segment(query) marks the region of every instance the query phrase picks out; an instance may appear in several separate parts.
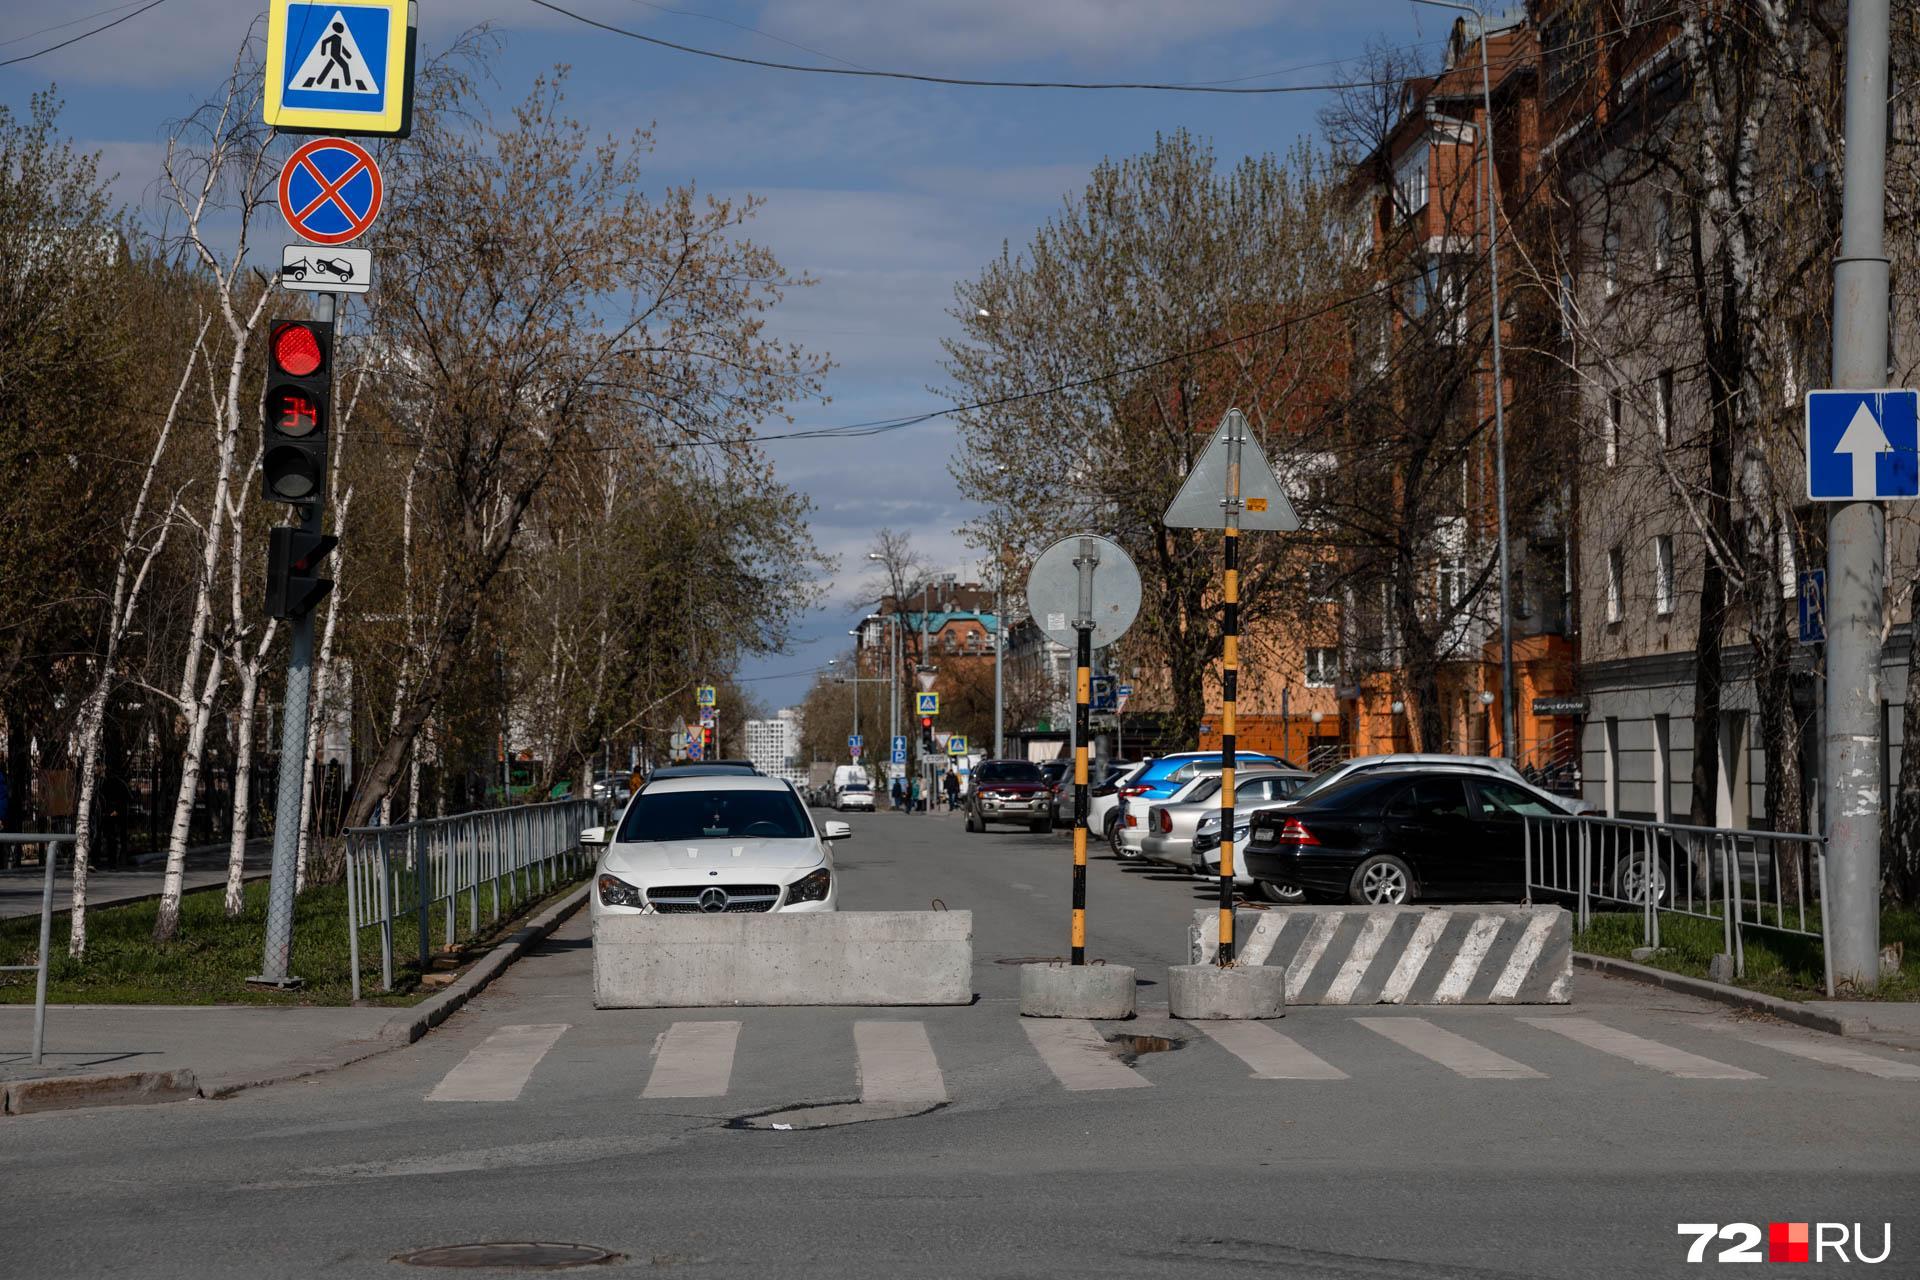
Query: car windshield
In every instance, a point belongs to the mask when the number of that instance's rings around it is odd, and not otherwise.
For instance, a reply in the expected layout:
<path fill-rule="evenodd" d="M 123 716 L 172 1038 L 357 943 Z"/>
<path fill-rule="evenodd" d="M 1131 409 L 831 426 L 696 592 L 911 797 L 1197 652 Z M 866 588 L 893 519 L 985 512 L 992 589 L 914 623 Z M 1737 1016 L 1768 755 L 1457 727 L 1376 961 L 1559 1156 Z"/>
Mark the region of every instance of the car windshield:
<path fill-rule="evenodd" d="M 1040 769 L 1032 763 L 1017 761 L 984 762 L 974 771 L 973 778 L 977 784 L 1039 783 L 1044 781 Z"/>
<path fill-rule="evenodd" d="M 807 838 L 813 834 L 807 814 L 789 789 L 702 790 L 644 791 L 627 810 L 617 838 L 623 842 L 679 841 L 712 839 Z"/>

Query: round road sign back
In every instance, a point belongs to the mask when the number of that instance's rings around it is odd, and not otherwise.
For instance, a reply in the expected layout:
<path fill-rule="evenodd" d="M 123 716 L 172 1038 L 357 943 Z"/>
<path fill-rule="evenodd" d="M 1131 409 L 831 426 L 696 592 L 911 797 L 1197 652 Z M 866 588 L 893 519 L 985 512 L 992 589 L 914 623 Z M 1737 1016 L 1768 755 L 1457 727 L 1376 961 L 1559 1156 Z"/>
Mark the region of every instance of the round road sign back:
<path fill-rule="evenodd" d="M 1096 535 L 1072 535 L 1050 546 L 1034 563 L 1027 585 L 1028 606 L 1035 621 L 1050 638 L 1072 650 L 1078 642 L 1073 620 L 1078 611 L 1079 565 L 1084 551 L 1090 551 L 1096 562 L 1093 567 L 1092 647 L 1098 648 L 1111 644 L 1127 631 L 1138 615 L 1141 599 L 1141 579 L 1129 555 L 1113 541 Z"/>
<path fill-rule="evenodd" d="M 346 139 L 324 138 L 305 143 L 290 156 L 279 179 L 278 205 L 290 228 L 306 240 L 321 245 L 340 245 L 356 239 L 371 226 L 379 212 L 383 196 L 381 175 L 372 155 L 356 143 Z"/>

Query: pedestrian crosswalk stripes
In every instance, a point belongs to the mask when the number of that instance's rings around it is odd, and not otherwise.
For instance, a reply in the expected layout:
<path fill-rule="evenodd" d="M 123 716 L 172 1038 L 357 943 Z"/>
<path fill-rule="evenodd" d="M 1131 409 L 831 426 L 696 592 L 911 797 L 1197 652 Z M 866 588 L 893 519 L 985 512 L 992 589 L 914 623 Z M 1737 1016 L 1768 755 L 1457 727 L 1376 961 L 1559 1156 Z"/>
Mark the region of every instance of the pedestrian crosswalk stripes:
<path fill-rule="evenodd" d="M 853 1027 L 858 1061 L 861 1101 L 868 1103 L 939 1102 L 948 1100 L 945 1084 L 924 1023 L 899 1021 L 858 1021 Z"/>
<path fill-rule="evenodd" d="M 1107 1042 L 1090 1022 L 1076 1019 L 1022 1019 L 1022 1026 L 1035 1049 L 1061 1085 L 1071 1091 L 1088 1091 L 1149 1086 L 1150 1082 L 1111 1053 Z"/>
<path fill-rule="evenodd" d="M 1195 1023 L 1206 1036 L 1252 1068 L 1252 1077 L 1258 1079 L 1325 1080 L 1345 1080 L 1348 1075 L 1305 1048 L 1296 1040 L 1260 1022 L 1248 1021 L 1224 1021 L 1216 1023 Z"/>
<path fill-rule="evenodd" d="M 1157 1022 L 1153 1033 L 1190 1041 L 1184 1053 L 1147 1058 L 1144 1071 L 1093 1022 L 1071 1019 L 1015 1019 L 1021 1028 L 987 1031 L 977 1022 L 961 1037 L 948 1020 L 858 1018 L 842 1023 L 852 1052 L 850 1085 L 865 1103 L 932 1103 L 952 1100 L 945 1054 L 952 1054 L 968 1084 L 981 1079 L 979 1040 L 995 1041 L 988 1054 L 993 1069 L 1016 1065 L 1009 1050 L 1022 1039 L 1053 1086 L 1073 1094 L 1182 1085 L 1201 1077 L 1220 1088 L 1223 1068 L 1237 1061 L 1252 1082 L 1333 1082 L 1337 1088 L 1363 1084 L 1393 1070 L 1394 1047 L 1369 1049 L 1348 1029 L 1357 1028 L 1404 1051 L 1403 1063 L 1425 1062 L 1465 1081 L 1576 1079 L 1605 1062 L 1622 1061 L 1661 1075 L 1700 1081 L 1761 1081 L 1780 1074 L 1786 1058 L 1800 1060 L 1799 1070 L 1842 1070 L 1892 1082 L 1920 1081 L 1920 1054 L 1904 1059 L 1897 1050 L 1859 1048 L 1835 1038 L 1779 1028 L 1722 1022 L 1662 1022 L 1654 1035 L 1697 1040 L 1704 1031 L 1717 1032 L 1728 1050 L 1783 1055 L 1775 1064 L 1726 1062 L 1590 1017 L 1572 1015 L 1463 1017 L 1453 1013 L 1449 1027 L 1432 1018 L 1393 1014 L 1288 1019 L 1284 1022 Z M 645 1100 L 717 1099 L 765 1088 L 766 1074 L 736 1080 L 736 1055 L 761 1065 L 791 1051 L 785 1037 L 764 1024 L 756 1034 L 749 1015 L 736 1020 L 674 1020 L 659 1034 L 640 1096 Z M 496 1027 L 431 1087 L 427 1102 L 510 1103 L 538 1095 L 527 1087 L 549 1054 L 575 1028 L 557 1022 Z M 848 1069 L 844 1059 L 816 1081 Z"/>
<path fill-rule="evenodd" d="M 643 1098 L 695 1098 L 724 1096 L 728 1091 L 741 1023 L 737 1021 L 676 1022 L 661 1036 Z"/>
<path fill-rule="evenodd" d="M 437 1084 L 426 1100 L 430 1102 L 510 1102 L 517 1099 L 539 1063 L 568 1029 L 570 1024 L 503 1025 L 477 1046 Z"/>
<path fill-rule="evenodd" d="M 1543 1073 L 1489 1049 L 1423 1018 L 1401 1017 L 1360 1017 L 1355 1019 L 1359 1024 L 1464 1077 L 1479 1079 L 1544 1079 Z"/>
<path fill-rule="evenodd" d="M 1884 1079 L 1905 1080 L 1920 1080 L 1920 1062 L 1891 1061 L 1869 1054 L 1828 1037 L 1801 1037 L 1774 1030 L 1739 1024 L 1702 1024 L 1705 1028 L 1725 1033 L 1742 1040 L 1787 1054 L 1864 1073 Z"/>
<path fill-rule="evenodd" d="M 1589 1047 L 1677 1077 L 1691 1079 L 1760 1079 L 1758 1074 L 1678 1049 L 1583 1017 L 1557 1016 L 1546 1018 L 1525 1017 L 1519 1020 L 1530 1025 L 1554 1031 Z"/>

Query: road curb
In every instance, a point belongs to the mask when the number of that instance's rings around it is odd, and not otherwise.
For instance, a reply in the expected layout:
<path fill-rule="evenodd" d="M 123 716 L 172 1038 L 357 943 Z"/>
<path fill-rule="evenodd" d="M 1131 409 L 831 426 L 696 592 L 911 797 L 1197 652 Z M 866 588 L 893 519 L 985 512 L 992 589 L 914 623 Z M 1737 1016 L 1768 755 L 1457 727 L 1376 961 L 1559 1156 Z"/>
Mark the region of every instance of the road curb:
<path fill-rule="evenodd" d="M 392 1046 L 416 1042 L 480 992 L 503 971 L 535 945 L 544 940 L 585 903 L 592 884 L 589 880 L 529 921 L 526 925 L 492 948 L 458 980 L 428 1000 L 399 1012 L 383 1026 L 378 1037 Z"/>
<path fill-rule="evenodd" d="M 1836 1017 L 1806 1008 L 1792 1001 L 1706 980 L 1678 974 L 1625 960 L 1576 951 L 1573 956 L 1574 965 L 1607 975 L 1637 981 L 1730 1006 L 1764 1013 L 1810 1029 L 1840 1036 L 1861 1035 L 1865 1028 L 1865 1022 Z"/>
<path fill-rule="evenodd" d="M 7 1115 L 20 1115 L 81 1108 L 171 1102 L 200 1096 L 193 1070 L 183 1068 L 167 1071 L 150 1071 L 82 1076 L 51 1076 L 7 1082 L 0 1090 L 0 1111 Z"/>

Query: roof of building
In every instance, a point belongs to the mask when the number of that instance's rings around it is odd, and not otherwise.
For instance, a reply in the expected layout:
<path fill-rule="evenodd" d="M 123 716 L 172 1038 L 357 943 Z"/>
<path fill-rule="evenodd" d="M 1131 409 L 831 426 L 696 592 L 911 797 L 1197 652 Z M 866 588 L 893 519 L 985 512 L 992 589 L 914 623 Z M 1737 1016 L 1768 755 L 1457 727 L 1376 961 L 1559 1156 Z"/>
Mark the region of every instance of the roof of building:
<path fill-rule="evenodd" d="M 965 611 L 928 612 L 925 616 L 927 630 L 937 633 L 952 624 L 966 622 L 977 623 L 990 633 L 997 632 L 999 619 L 992 613 Z M 922 615 L 916 612 L 908 611 L 897 615 L 909 630 L 920 631 Z"/>

